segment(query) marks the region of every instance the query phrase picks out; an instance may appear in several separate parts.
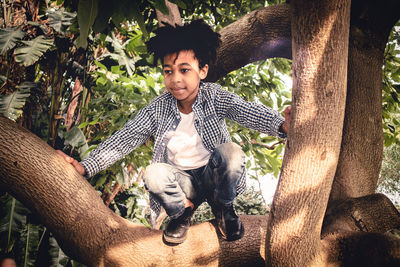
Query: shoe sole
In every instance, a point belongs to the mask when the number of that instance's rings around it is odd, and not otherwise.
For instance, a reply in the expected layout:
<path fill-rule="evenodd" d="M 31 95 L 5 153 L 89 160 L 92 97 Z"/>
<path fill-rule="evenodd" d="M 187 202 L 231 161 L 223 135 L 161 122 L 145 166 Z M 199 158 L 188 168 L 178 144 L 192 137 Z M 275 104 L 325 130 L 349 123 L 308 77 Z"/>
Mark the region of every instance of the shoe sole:
<path fill-rule="evenodd" d="M 184 242 L 186 240 L 187 236 L 188 235 L 183 236 L 185 237 L 177 238 L 166 236 L 163 232 L 163 238 L 166 243 L 175 244 L 180 244 Z"/>

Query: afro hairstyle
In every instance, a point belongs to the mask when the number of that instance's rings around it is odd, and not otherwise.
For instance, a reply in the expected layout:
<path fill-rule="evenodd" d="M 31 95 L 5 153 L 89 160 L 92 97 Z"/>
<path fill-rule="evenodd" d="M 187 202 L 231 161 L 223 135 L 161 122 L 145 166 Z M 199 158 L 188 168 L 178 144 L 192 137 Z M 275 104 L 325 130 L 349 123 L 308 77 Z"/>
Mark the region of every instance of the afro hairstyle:
<path fill-rule="evenodd" d="M 174 27 L 167 23 L 162 22 L 165 26 L 157 28 L 154 32 L 156 35 L 146 42 L 147 48 L 150 53 L 154 53 L 154 63 L 156 64 L 159 59 L 163 60 L 166 55 L 175 53 L 179 54 L 180 51 L 187 50 L 192 50 L 194 53 L 196 58 L 199 62 L 199 67 L 201 68 L 208 64 L 215 61 L 216 57 L 216 51 L 221 42 L 219 33 L 213 31 L 213 29 L 201 19 L 199 19 L 183 25 L 184 26 L 176 25 Z"/>

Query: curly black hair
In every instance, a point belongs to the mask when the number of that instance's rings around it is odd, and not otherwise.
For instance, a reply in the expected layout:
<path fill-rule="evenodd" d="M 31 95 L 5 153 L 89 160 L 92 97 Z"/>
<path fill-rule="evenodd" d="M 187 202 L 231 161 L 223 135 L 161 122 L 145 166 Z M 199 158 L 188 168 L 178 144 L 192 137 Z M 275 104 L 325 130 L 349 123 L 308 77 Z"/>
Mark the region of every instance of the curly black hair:
<path fill-rule="evenodd" d="M 215 61 L 216 55 L 216 51 L 221 42 L 219 33 L 213 31 L 212 28 L 201 19 L 197 19 L 189 23 L 185 23 L 183 26 L 177 25 L 174 27 L 167 23 L 163 23 L 165 26 L 160 27 L 153 32 L 157 34 L 146 43 L 148 52 L 154 53 L 154 63 L 156 64 L 158 59 L 163 60 L 164 56 L 169 54 L 178 53 L 184 50 L 192 50 L 194 53 L 196 58 L 199 62 L 199 67 L 201 68 L 205 65 Z"/>

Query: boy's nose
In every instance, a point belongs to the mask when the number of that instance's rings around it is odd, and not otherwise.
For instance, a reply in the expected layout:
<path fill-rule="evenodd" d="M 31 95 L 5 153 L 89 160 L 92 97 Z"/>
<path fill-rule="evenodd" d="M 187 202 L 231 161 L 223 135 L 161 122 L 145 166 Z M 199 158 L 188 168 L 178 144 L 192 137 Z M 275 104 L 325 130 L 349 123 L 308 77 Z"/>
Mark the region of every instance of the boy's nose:
<path fill-rule="evenodd" d="M 181 76 L 179 72 L 175 72 L 172 76 L 172 81 L 175 83 L 181 82 L 182 81 Z"/>

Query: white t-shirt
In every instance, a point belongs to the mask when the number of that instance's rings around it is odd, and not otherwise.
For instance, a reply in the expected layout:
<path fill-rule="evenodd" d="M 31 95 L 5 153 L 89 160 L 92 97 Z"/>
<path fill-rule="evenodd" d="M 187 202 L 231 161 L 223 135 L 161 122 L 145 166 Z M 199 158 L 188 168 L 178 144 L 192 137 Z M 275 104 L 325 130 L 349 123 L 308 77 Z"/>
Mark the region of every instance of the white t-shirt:
<path fill-rule="evenodd" d="M 167 149 L 168 163 L 177 168 L 182 170 L 186 170 L 195 169 L 203 166 L 207 164 L 210 156 L 210 152 L 203 146 L 201 139 L 194 125 L 194 121 L 195 117 L 193 112 L 187 114 L 180 113 L 181 117 L 181 120 L 175 131 L 168 132 L 167 136 L 169 140 L 167 145 Z"/>

